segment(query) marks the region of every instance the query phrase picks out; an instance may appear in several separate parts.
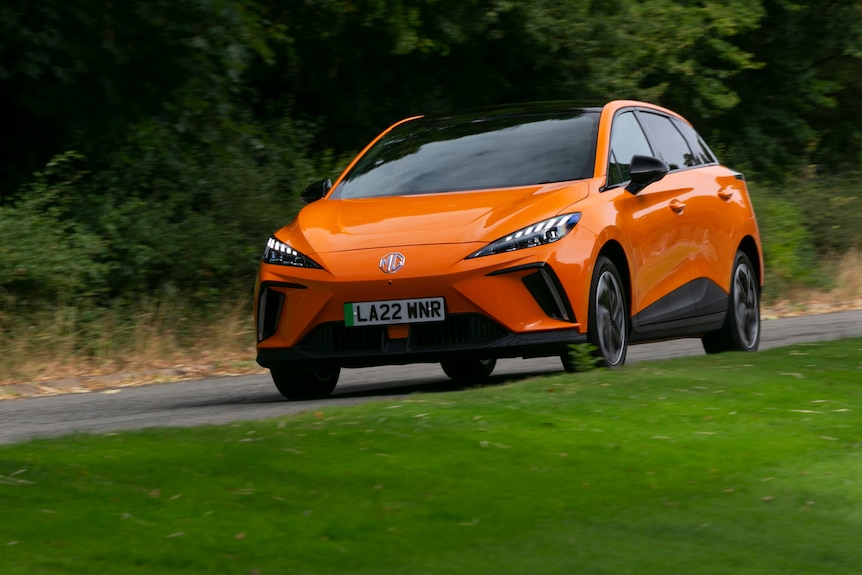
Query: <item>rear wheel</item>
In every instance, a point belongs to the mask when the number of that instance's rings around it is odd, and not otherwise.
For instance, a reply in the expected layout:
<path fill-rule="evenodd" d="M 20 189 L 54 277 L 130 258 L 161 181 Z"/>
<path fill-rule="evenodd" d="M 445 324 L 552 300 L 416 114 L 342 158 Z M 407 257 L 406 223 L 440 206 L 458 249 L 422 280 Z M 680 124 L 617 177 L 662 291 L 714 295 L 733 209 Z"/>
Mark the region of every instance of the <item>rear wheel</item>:
<path fill-rule="evenodd" d="M 614 368 L 622 366 L 626 358 L 629 335 L 628 305 L 619 272 L 613 262 L 605 256 L 600 256 L 597 260 L 591 284 L 588 330 L 588 340 L 596 348 L 594 352 L 600 366 Z"/>
<path fill-rule="evenodd" d="M 479 380 L 487 378 L 494 370 L 496 363 L 496 359 L 474 359 L 459 359 L 442 361 L 441 366 L 446 375 L 452 379 L 457 381 L 466 380 Z"/>
<path fill-rule="evenodd" d="M 723 326 L 720 330 L 706 334 L 701 338 L 705 352 L 711 354 L 734 350 L 745 351 L 755 351 L 759 348 L 760 334 L 760 295 L 757 277 L 750 260 L 744 252 L 738 252 L 734 263 L 727 315 Z"/>
<path fill-rule="evenodd" d="M 283 367 L 270 367 L 271 375 L 277 389 L 285 398 L 294 400 L 322 398 L 330 395 L 336 386 L 340 373 L 340 367 L 321 367 L 313 369 L 295 369 Z"/>

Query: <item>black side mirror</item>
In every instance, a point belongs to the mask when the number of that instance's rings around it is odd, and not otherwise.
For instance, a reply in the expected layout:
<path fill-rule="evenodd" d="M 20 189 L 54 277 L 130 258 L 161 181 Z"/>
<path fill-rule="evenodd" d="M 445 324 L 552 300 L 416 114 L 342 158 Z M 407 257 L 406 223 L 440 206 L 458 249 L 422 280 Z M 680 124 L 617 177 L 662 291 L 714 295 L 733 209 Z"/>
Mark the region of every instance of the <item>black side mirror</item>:
<path fill-rule="evenodd" d="M 629 171 L 631 180 L 626 190 L 633 194 L 637 194 L 649 185 L 662 179 L 669 171 L 669 166 L 660 159 L 648 156 L 638 155 L 632 157 Z"/>
<path fill-rule="evenodd" d="M 328 178 L 323 180 L 318 181 L 311 184 L 303 190 L 300 197 L 307 205 L 324 197 L 332 187 L 332 180 Z"/>

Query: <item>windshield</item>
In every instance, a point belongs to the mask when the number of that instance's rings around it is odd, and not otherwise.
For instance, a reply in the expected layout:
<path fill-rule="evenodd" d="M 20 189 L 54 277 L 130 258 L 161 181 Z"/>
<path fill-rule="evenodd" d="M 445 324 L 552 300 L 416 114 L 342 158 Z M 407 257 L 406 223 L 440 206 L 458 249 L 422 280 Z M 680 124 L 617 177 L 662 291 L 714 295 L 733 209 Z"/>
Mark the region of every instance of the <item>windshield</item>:
<path fill-rule="evenodd" d="M 549 114 L 485 117 L 460 117 L 437 120 L 413 120 L 397 126 L 376 143 L 353 167 L 333 193 L 333 198 L 358 198 L 436 193 L 532 185 L 582 179 L 592 177 L 599 113 L 591 110 L 572 110 L 559 114 Z"/>

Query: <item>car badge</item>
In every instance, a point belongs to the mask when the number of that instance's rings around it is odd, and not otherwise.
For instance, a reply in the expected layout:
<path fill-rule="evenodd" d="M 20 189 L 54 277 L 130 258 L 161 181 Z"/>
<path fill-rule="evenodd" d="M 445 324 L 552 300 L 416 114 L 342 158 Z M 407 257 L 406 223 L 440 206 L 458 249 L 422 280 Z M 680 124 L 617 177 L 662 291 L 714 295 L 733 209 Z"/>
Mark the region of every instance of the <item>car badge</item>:
<path fill-rule="evenodd" d="M 382 257 L 379 264 L 380 269 L 385 273 L 389 274 L 397 272 L 404 266 L 405 260 L 405 256 L 398 252 L 391 252 Z"/>

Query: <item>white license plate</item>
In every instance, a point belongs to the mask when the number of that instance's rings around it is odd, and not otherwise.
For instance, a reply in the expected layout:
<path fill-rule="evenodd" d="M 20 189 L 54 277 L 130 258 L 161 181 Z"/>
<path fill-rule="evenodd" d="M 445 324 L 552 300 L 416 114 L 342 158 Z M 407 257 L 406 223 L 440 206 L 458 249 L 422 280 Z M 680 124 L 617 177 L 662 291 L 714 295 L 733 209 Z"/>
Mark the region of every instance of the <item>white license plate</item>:
<path fill-rule="evenodd" d="M 345 325 L 350 326 L 402 324 L 411 323 L 441 321 L 445 319 L 445 309 L 444 298 L 440 297 L 426 298 L 350 303 L 344 304 L 345 316 Z"/>

